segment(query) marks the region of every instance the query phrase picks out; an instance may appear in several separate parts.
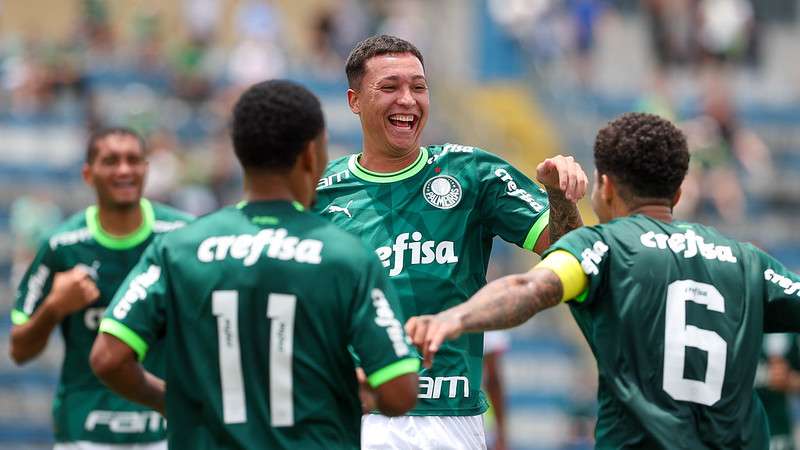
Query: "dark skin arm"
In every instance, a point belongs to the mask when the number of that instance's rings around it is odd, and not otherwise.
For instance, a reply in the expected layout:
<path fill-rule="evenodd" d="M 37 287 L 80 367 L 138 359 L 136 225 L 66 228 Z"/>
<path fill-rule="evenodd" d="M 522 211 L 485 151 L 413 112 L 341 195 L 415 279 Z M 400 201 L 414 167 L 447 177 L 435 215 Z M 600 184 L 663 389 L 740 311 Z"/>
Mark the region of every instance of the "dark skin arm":
<path fill-rule="evenodd" d="M 550 205 L 550 216 L 548 228 L 541 234 L 534 247 L 534 251 L 538 254 L 542 254 L 549 246 L 570 231 L 583 225 L 576 202 L 585 195 L 588 184 L 588 178 L 578 163 L 570 156 L 558 156 L 547 159 L 537 166 L 537 180 L 546 188 Z"/>
<path fill-rule="evenodd" d="M 400 376 L 389 381 L 374 389 L 369 386 L 367 382 L 367 378 L 362 368 L 356 368 L 356 374 L 359 384 L 359 395 L 362 405 L 362 412 L 366 414 L 373 410 L 379 410 L 383 415 L 390 416 L 400 416 L 414 407 L 416 402 L 417 395 L 418 375 L 415 373 L 411 373 Z"/>
<path fill-rule="evenodd" d="M 22 364 L 34 358 L 42 352 L 47 345 L 50 336 L 54 328 L 63 321 L 65 317 L 95 302 L 99 296 L 99 291 L 93 281 L 83 269 L 74 268 L 68 271 L 57 273 L 54 278 L 52 287 L 41 307 L 37 309 L 28 322 L 13 326 L 11 331 L 9 351 L 12 359 L 16 364 Z"/>
<path fill-rule="evenodd" d="M 163 415 L 165 414 L 165 396 L 166 384 L 163 380 L 146 371 L 138 361 L 135 352 L 126 344 L 110 334 L 100 333 L 94 343 L 90 357 L 90 362 L 92 369 L 99 379 L 113 391 L 129 400 L 139 403 L 159 412 Z"/>
<path fill-rule="evenodd" d="M 560 304 L 563 293 L 563 287 L 561 281 L 552 270 L 539 268 L 523 274 L 506 276 L 489 283 L 466 302 L 438 314 L 413 317 L 407 321 L 405 328 L 413 343 L 423 350 L 424 365 L 429 368 L 443 341 L 455 339 L 465 332 L 478 332 L 490 330 L 512 328 L 525 322 L 540 311 Z"/>

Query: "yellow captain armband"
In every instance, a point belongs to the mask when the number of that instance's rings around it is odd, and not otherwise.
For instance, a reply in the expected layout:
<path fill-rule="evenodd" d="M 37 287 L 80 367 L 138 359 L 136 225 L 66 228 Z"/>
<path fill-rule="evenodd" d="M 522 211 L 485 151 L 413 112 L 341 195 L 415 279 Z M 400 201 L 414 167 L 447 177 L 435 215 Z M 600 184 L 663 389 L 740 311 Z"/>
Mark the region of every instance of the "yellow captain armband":
<path fill-rule="evenodd" d="M 563 250 L 558 250 L 549 254 L 538 264 L 533 269 L 540 268 L 548 269 L 554 272 L 561 281 L 563 288 L 562 301 L 566 301 L 574 299 L 581 303 L 586 297 L 589 281 L 587 276 L 583 271 L 578 259 L 568 252 Z"/>

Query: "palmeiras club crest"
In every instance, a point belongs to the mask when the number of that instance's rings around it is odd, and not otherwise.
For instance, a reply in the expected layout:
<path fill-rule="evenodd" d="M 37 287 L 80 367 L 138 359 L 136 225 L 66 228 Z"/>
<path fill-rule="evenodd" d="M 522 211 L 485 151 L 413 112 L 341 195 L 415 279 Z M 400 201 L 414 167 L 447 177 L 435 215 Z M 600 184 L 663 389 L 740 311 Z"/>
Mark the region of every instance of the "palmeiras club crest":
<path fill-rule="evenodd" d="M 446 175 L 438 175 L 428 180 L 423 187 L 423 195 L 426 201 L 433 206 L 440 209 L 450 209 L 456 206 L 460 201 L 462 197 L 462 188 L 459 182 L 453 177 Z"/>

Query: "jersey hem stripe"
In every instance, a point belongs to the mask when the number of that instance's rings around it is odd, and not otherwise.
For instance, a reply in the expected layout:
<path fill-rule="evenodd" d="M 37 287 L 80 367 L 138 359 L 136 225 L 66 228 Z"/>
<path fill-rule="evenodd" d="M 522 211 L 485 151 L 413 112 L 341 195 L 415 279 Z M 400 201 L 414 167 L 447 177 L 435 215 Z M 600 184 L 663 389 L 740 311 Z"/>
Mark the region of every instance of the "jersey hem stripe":
<path fill-rule="evenodd" d="M 132 348 L 137 354 L 139 361 L 143 361 L 148 349 L 148 344 L 137 334 L 132 330 L 123 324 L 115 320 L 108 318 L 104 318 L 101 322 L 99 328 L 99 332 L 104 332 L 108 334 L 113 335 Z"/>
<path fill-rule="evenodd" d="M 22 325 L 28 322 L 31 319 L 28 315 L 21 311 L 16 309 L 11 309 L 10 315 L 11 321 L 13 325 Z"/>
<path fill-rule="evenodd" d="M 382 173 L 370 171 L 361 166 L 358 160 L 360 153 L 352 155 L 348 161 L 348 168 L 353 175 L 365 181 L 380 183 L 387 183 L 404 180 L 413 176 L 420 172 L 424 167 L 428 158 L 428 151 L 426 147 L 420 147 L 420 152 L 414 163 L 399 171 L 388 173 Z"/>
<path fill-rule="evenodd" d="M 98 217 L 98 207 L 94 205 L 87 208 L 85 214 L 87 226 L 91 234 L 98 243 L 104 247 L 114 250 L 123 250 L 133 248 L 146 240 L 152 232 L 155 221 L 155 215 L 152 204 L 146 198 L 140 198 L 140 208 L 142 212 L 142 223 L 137 230 L 128 235 L 120 237 L 116 237 L 109 234 L 103 230 Z"/>
<path fill-rule="evenodd" d="M 544 229 L 549 225 L 550 212 L 549 207 L 536 221 L 529 231 L 523 244 L 523 248 L 528 250 L 533 251 L 535 245 Z"/>
<path fill-rule="evenodd" d="M 395 362 L 385 367 L 374 372 L 368 376 L 367 381 L 372 388 L 376 388 L 385 383 L 399 376 L 411 373 L 415 373 L 419 371 L 420 363 L 419 359 L 415 358 L 407 358 Z"/>

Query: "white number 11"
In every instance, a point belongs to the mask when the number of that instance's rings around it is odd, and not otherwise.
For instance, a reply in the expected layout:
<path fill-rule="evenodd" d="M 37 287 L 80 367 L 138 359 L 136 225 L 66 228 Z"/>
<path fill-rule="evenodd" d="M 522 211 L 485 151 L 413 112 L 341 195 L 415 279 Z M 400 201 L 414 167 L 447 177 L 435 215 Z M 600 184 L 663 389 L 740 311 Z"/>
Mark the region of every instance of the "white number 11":
<path fill-rule="evenodd" d="M 272 293 L 268 297 L 266 317 L 272 320 L 269 349 L 270 365 L 269 383 L 270 389 L 270 405 L 271 425 L 275 427 L 294 426 L 292 365 L 293 349 L 294 323 L 296 307 L 296 297 L 292 295 Z M 224 423 L 229 424 L 242 423 L 246 422 L 246 402 L 241 362 L 240 340 L 238 333 L 238 291 L 213 291 L 212 296 L 212 312 L 217 318 L 220 374 Z"/>

